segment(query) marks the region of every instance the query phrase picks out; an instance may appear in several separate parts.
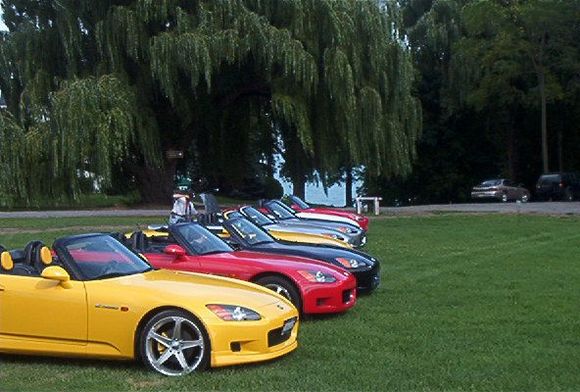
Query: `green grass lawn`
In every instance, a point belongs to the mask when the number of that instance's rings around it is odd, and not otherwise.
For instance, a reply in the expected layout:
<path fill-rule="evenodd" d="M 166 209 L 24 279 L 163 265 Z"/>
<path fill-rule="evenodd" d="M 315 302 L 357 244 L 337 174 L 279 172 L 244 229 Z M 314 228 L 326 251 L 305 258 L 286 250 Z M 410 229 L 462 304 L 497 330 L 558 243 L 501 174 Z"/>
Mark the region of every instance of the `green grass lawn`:
<path fill-rule="evenodd" d="M 0 356 L 0 390 L 143 390 L 435 390 L 580 390 L 580 219 L 517 215 L 454 215 L 377 219 L 372 220 L 367 251 L 382 260 L 382 285 L 371 295 L 362 297 L 354 308 L 342 315 L 308 319 L 302 323 L 299 339 L 300 347 L 293 353 L 276 361 L 255 365 L 224 368 L 179 378 L 167 378 L 153 373 L 136 363 L 30 357 Z M 81 226 L 134 227 L 156 221 L 150 218 L 103 218 L 53 222 L 56 231 L 27 232 L 37 227 L 48 228 L 45 220 L 27 220 L 25 225 L 7 220 L 0 221 L 0 243 L 10 246 L 21 246 L 31 239 L 51 240 L 66 233 L 84 231 Z"/>

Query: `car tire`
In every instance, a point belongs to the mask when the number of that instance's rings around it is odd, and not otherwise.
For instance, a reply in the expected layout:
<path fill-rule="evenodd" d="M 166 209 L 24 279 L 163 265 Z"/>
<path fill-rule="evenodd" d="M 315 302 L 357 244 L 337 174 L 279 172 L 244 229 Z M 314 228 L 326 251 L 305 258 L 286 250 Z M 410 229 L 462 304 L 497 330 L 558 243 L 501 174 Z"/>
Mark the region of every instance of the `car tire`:
<path fill-rule="evenodd" d="M 196 371 L 205 369 L 208 365 L 210 353 L 210 341 L 203 325 L 199 320 L 184 311 L 176 310 L 166 310 L 155 315 L 147 322 L 140 335 L 139 348 L 140 357 L 146 366 L 155 371 L 167 376 L 181 376 Z"/>
<path fill-rule="evenodd" d="M 529 194 L 524 193 L 520 198 L 520 200 L 522 203 L 526 203 L 528 202 L 530 197 Z"/>
<path fill-rule="evenodd" d="M 255 283 L 263 286 L 281 295 L 291 301 L 294 305 L 300 312 L 302 309 L 302 302 L 300 294 L 294 284 L 287 279 L 282 277 L 276 276 L 265 276 L 256 280 Z"/>
<path fill-rule="evenodd" d="M 570 202 L 574 200 L 574 196 L 573 193 L 570 188 L 566 188 L 564 192 L 563 199 L 564 201 L 568 201 Z"/>
<path fill-rule="evenodd" d="M 501 196 L 501 201 L 505 203 L 506 202 L 508 201 L 508 195 L 505 193 L 504 192 Z"/>

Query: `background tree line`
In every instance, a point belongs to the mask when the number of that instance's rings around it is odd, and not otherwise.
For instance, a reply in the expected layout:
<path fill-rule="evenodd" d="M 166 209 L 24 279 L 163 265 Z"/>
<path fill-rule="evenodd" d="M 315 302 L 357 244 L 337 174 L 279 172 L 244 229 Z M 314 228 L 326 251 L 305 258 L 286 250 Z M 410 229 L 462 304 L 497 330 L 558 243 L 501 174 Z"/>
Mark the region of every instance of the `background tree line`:
<path fill-rule="evenodd" d="M 467 200 L 470 187 L 486 177 L 507 176 L 531 186 L 541 171 L 580 169 L 579 99 L 580 95 L 580 0 L 276 0 L 187 1 L 181 0 L 1 0 L 8 31 L 0 36 L 0 87 L 9 108 L 0 112 L 0 199 L 4 205 L 34 204 L 44 197 L 52 200 L 75 199 L 83 190 L 83 172 L 96 176 L 109 193 L 137 189 L 144 201 L 167 202 L 177 173 L 200 178 L 227 191 L 272 182 L 275 153 L 284 159 L 282 174 L 293 182 L 297 194 L 303 194 L 305 182 L 318 177 L 325 186 L 345 177 L 348 183 L 361 168 L 366 192 L 383 195 L 387 200 L 415 198 L 419 201 L 443 202 Z M 183 150 L 184 159 L 171 159 L 171 150 Z"/>
<path fill-rule="evenodd" d="M 368 190 L 381 193 L 389 198 L 415 202 L 452 202 L 469 200 L 470 188 L 486 178 L 508 177 L 522 183 L 532 190 L 539 175 L 544 172 L 580 170 L 580 8 L 580 2 L 575 0 L 404 0 L 404 22 L 418 75 L 417 92 L 423 106 L 423 134 L 417 145 L 418 152 L 411 176 L 386 181 L 368 176 Z"/>

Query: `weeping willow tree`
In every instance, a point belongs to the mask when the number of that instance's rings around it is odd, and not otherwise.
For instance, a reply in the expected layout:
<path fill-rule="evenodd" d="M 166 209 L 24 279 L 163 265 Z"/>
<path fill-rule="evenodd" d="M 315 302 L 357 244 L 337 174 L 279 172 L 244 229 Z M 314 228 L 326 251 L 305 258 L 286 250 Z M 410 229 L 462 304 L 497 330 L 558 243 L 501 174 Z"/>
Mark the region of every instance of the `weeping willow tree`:
<path fill-rule="evenodd" d="M 262 1 L 258 0 L 209 1 L 149 0 L 102 1 L 74 0 L 46 1 L 2 0 L 4 19 L 10 31 L 0 38 L 0 85 L 10 108 L 0 115 L 0 139 L 1 191 L 5 200 L 34 200 L 40 196 L 78 196 L 80 172 L 92 172 L 110 187 L 116 173 L 122 172 L 135 179 L 145 200 L 165 201 L 171 190 L 177 161 L 166 157 L 168 149 L 186 150 L 185 161 L 193 161 L 203 174 L 235 183 L 253 175 L 260 163 L 271 164 L 274 152 L 283 151 L 286 172 L 301 194 L 306 176 L 314 170 L 330 174 L 346 162 L 353 165 L 362 164 L 377 177 L 409 173 L 420 124 L 420 106 L 411 93 L 413 74 L 409 53 L 399 35 L 399 12 L 395 1 L 299 0 Z"/>

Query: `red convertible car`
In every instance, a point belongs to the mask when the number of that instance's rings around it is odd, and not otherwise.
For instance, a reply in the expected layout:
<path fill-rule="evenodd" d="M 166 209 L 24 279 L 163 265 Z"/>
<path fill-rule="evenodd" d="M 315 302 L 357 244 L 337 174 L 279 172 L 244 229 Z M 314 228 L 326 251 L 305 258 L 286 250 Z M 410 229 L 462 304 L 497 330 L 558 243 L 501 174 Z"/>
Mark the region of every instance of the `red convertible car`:
<path fill-rule="evenodd" d="M 356 280 L 352 274 L 344 269 L 308 258 L 293 256 L 275 255 L 249 251 L 235 251 L 228 244 L 205 228 L 197 223 L 184 223 L 169 226 L 166 233 L 151 233 L 151 237 L 142 232 L 136 232 L 131 235 L 131 245 L 133 249 L 143 254 L 154 267 L 166 269 L 180 270 L 224 276 L 253 282 L 271 289 L 287 298 L 304 314 L 331 313 L 343 312 L 356 304 Z"/>
<path fill-rule="evenodd" d="M 289 200 L 290 207 L 296 211 L 298 217 L 316 219 L 316 216 L 320 215 L 319 219 L 328 219 L 328 217 L 325 218 L 324 215 L 331 215 L 349 219 L 357 223 L 363 230 L 368 231 L 369 218 L 359 214 L 341 209 L 322 207 L 313 207 L 297 196 L 289 196 Z"/>

